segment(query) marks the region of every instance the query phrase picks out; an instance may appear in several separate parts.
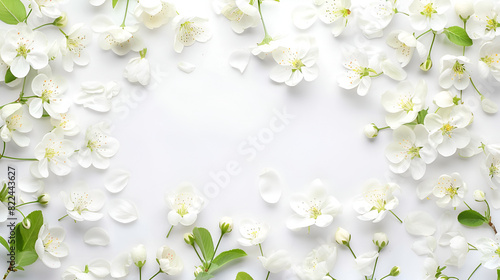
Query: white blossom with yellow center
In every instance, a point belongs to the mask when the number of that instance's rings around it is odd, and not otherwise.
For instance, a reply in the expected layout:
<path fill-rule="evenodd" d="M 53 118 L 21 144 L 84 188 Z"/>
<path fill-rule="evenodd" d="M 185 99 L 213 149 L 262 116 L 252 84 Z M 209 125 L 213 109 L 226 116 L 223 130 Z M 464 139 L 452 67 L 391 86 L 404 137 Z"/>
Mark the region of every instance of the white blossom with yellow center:
<path fill-rule="evenodd" d="M 444 208 L 451 204 L 451 206 L 455 208 L 459 206 L 462 202 L 467 189 L 466 185 L 463 181 L 461 177 L 458 173 L 453 173 L 450 175 L 445 174 L 440 176 L 435 185 L 432 192 L 434 196 L 438 198 L 436 204 L 440 207 Z"/>
<path fill-rule="evenodd" d="M 69 194 L 63 191 L 61 192 L 61 196 L 64 204 L 66 208 L 68 216 L 72 219 L 76 221 L 95 221 L 100 220 L 103 216 L 103 214 L 98 212 L 104 206 L 105 200 L 105 195 L 101 190 L 97 189 L 88 189 L 84 183 L 79 183 L 72 188 Z"/>
<path fill-rule="evenodd" d="M 427 85 L 425 80 L 420 80 L 416 86 L 407 81 L 400 82 L 396 88 L 389 90 L 382 94 L 381 102 L 384 108 L 388 113 L 386 116 L 386 122 L 393 130 L 404 124 L 414 121 L 418 114 L 425 106 L 425 101 L 427 93 Z"/>
<path fill-rule="evenodd" d="M 195 41 L 202 42 L 206 42 L 212 37 L 212 33 L 210 29 L 208 24 L 208 20 L 204 18 L 188 16 L 178 15 L 173 20 L 173 24 L 175 32 L 174 41 L 174 49 L 177 53 L 181 53 L 184 47 L 193 45 Z"/>
<path fill-rule="evenodd" d="M 409 7 L 410 22 L 413 28 L 419 30 L 423 30 L 429 28 L 433 29 L 435 31 L 439 31 L 443 29 L 446 25 L 447 19 L 445 14 L 451 6 L 450 0 L 413 0 Z"/>
<path fill-rule="evenodd" d="M 85 27 L 83 23 L 72 26 L 63 38 L 60 45 L 62 57 L 63 67 L 66 71 L 71 72 L 75 63 L 80 66 L 84 66 L 88 64 L 90 60 L 90 57 L 86 50 L 92 39 L 92 34 L 89 28 Z"/>
<path fill-rule="evenodd" d="M 347 25 L 350 18 L 352 18 L 351 13 L 351 0 L 326 0 L 319 9 L 319 19 L 325 23 L 332 24 L 332 33 L 335 37 L 340 35 L 344 30 Z"/>
<path fill-rule="evenodd" d="M 462 56 L 445 55 L 441 59 L 441 73 L 439 77 L 439 83 L 442 88 L 449 89 L 452 85 L 458 90 L 464 90 L 469 86 L 470 82 L 470 76 L 466 68 L 470 63 L 470 59 L 466 57 Z"/>
<path fill-rule="evenodd" d="M 245 219 L 240 222 L 239 230 L 242 237 L 237 240 L 243 246 L 252 246 L 261 244 L 266 238 L 270 229 L 269 225 L 259 221 L 250 219 Z"/>
<path fill-rule="evenodd" d="M 0 130 L 0 136 L 3 142 L 8 142 L 12 140 L 19 146 L 24 147 L 28 146 L 30 142 L 30 138 L 23 134 L 30 132 L 33 126 L 30 120 L 26 115 L 25 110 L 25 106 L 18 103 L 7 105 L 0 110 L 0 115 L 4 123 Z"/>
<path fill-rule="evenodd" d="M 257 26 L 260 22 L 260 18 L 258 10 L 256 6 L 256 0 L 248 1 L 250 0 L 216 0 L 213 5 L 214 9 L 217 14 L 221 14 L 229 20 L 232 28 L 234 32 L 238 33 L 242 33 L 245 29 Z"/>
<path fill-rule="evenodd" d="M 293 267 L 293 269 L 297 276 L 302 280 L 330 279 L 330 277 L 325 276 L 330 273 L 334 266 L 336 261 L 337 255 L 337 247 L 333 244 L 324 244 L 313 250 L 308 254 L 301 264 Z"/>
<path fill-rule="evenodd" d="M 82 167 L 87 168 L 91 165 L 99 169 L 105 169 L 109 167 L 110 162 L 110 158 L 114 156 L 118 151 L 120 145 L 117 139 L 109 135 L 109 124 L 105 122 L 100 122 L 90 126 L 87 129 L 84 142 L 78 153 L 78 162 Z"/>
<path fill-rule="evenodd" d="M 386 41 L 389 46 L 395 49 L 396 53 L 397 60 L 401 63 L 401 67 L 405 67 L 410 61 L 416 49 L 420 57 L 423 58 L 426 52 L 425 46 L 420 42 L 416 39 L 414 35 L 405 31 L 397 30 L 390 33 L 387 38 Z"/>
<path fill-rule="evenodd" d="M 192 225 L 196 220 L 199 213 L 204 207 L 206 203 L 205 199 L 200 195 L 198 193 L 196 189 L 189 183 L 183 183 L 173 192 L 168 193 L 165 197 L 167 204 L 167 206 L 171 209 L 168 214 L 168 221 L 173 227 L 179 224 L 186 226 Z"/>
<path fill-rule="evenodd" d="M 68 255 L 68 249 L 66 245 L 63 241 L 65 237 L 65 231 L 62 227 L 57 227 L 49 228 L 47 224 L 41 226 L 35 245 L 35 250 L 38 256 L 42 261 L 45 265 L 51 268 L 59 268 L 61 265 L 59 258 L 64 257 Z"/>
<path fill-rule="evenodd" d="M 354 210 L 360 214 L 358 218 L 363 221 L 373 221 L 374 223 L 379 222 L 386 216 L 387 212 L 396 208 L 400 202 L 394 195 L 400 188 L 397 184 L 391 183 L 383 184 L 375 179 L 371 179 L 364 184 L 363 188 L 363 192 L 353 203 Z"/>
<path fill-rule="evenodd" d="M 55 175 L 62 176 L 67 175 L 71 170 L 71 164 L 69 157 L 75 152 L 75 146 L 71 140 L 64 139 L 62 131 L 58 129 L 56 129 L 45 135 L 40 143 L 35 148 L 34 155 L 37 161 L 32 163 L 30 170 L 33 176 L 40 178 L 47 178 L 49 174 L 49 168 Z"/>
<path fill-rule="evenodd" d="M 482 77 L 486 79 L 490 73 L 497 81 L 500 81 L 500 43 L 496 42 L 485 42 L 481 47 L 479 51 L 479 57 L 478 66 L 479 72 L 482 76 Z"/>
<path fill-rule="evenodd" d="M 481 1 L 476 1 L 474 5 L 474 12 L 467 23 L 467 29 L 469 36 L 473 39 L 492 40 L 500 34 L 500 30 L 499 26 L 500 20 L 500 6 L 497 1 L 483 0 Z"/>
<path fill-rule="evenodd" d="M 64 78 L 61 77 L 43 74 L 39 74 L 32 80 L 32 91 L 37 98 L 31 98 L 29 105 L 29 111 L 32 116 L 39 119 L 44 114 L 44 110 L 53 118 L 60 118 L 60 114 L 65 113 L 69 110 L 70 103 L 64 99 L 64 93 L 67 89 L 67 84 Z"/>

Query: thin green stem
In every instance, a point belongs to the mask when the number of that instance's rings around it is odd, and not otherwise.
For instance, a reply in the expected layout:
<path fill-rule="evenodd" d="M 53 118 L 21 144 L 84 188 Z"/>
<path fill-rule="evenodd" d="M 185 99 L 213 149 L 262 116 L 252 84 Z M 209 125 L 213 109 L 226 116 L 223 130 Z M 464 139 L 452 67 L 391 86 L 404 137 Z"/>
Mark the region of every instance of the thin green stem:
<path fill-rule="evenodd" d="M 379 257 L 380 256 L 377 256 L 374 266 L 372 274 L 370 279 L 374 279 L 374 277 L 378 261 Z M 381 249 L 377 250 L 380 252 Z"/>
<path fill-rule="evenodd" d="M 355 259 L 357 258 L 349 243 L 346 245 Z"/>
<path fill-rule="evenodd" d="M 199 259 L 202 263 L 203 265 L 205 263 L 198 252 L 193 242 L 192 246 Z"/>
<path fill-rule="evenodd" d="M 16 208 L 15 210 L 17 210 L 23 217 L 24 220 L 26 217 L 21 210 L 20 210 Z"/>
<path fill-rule="evenodd" d="M 470 280 L 473 275 L 482 264 L 480 263 L 474 270 L 467 279 L 468 280 Z"/>
<path fill-rule="evenodd" d="M 34 201 L 23 203 L 15 206 L 18 207 L 34 203 L 38 203 L 38 200 Z"/>
<path fill-rule="evenodd" d="M 268 279 L 270 275 L 270 271 L 268 271 L 267 275 L 265 280 L 269 280 Z"/>
<path fill-rule="evenodd" d="M 2 154 L 1 152 L 0 159 L 4 156 L 4 155 L 6 147 L 6 143 L 2 141 L 3 145 Z"/>
<path fill-rule="evenodd" d="M 258 5 L 258 9 L 260 16 L 263 27 L 265 34 L 263 41 L 262 40 L 261 44 L 265 44 L 269 43 L 272 39 L 270 35 L 269 35 L 265 24 L 263 14 L 262 16 L 261 5 L 262 0 L 257 0 Z"/>
<path fill-rule="evenodd" d="M 472 79 L 473 78 L 469 78 L 471 82 L 472 85 L 478 94 L 482 97 L 483 97 L 483 93 L 482 95 L 480 92 L 475 85 Z"/>
<path fill-rule="evenodd" d="M 336 279 L 332 277 L 328 272 L 327 274 L 325 275 L 329 277 L 333 280 L 337 280 Z"/>
<path fill-rule="evenodd" d="M 261 244 L 262 243 L 257 244 L 259 245 L 259 248 L 262 256 L 264 256 L 263 250 Z"/>
<path fill-rule="evenodd" d="M 28 76 L 24 77 L 23 82 L 22 88 L 21 92 L 19 96 L 19 99 L 22 99 L 24 95 L 25 86 L 27 77 Z"/>
<path fill-rule="evenodd" d="M 165 237 L 168 238 L 169 238 L 169 236 L 174 226 L 173 227 L 173 224 L 168 232 L 167 236 Z"/>
<path fill-rule="evenodd" d="M 37 161 L 37 159 L 31 158 L 19 158 L 13 157 L 2 155 L 2 158 L 12 159 L 15 160 L 30 161 Z"/>
<path fill-rule="evenodd" d="M 427 33 L 432 31 L 432 29 L 430 29 L 424 32 L 415 38 L 418 39 L 422 36 L 426 34 L 427 34 Z"/>
<path fill-rule="evenodd" d="M 469 243 L 468 244 L 471 248 L 472 246 L 472 250 L 478 250 L 475 246 Z M 471 250 L 470 248 L 469 250 Z"/>
<path fill-rule="evenodd" d="M 216 253 L 220 244 L 221 240 L 223 237 L 224 233 L 221 232 L 221 235 L 219 239 L 215 249 L 214 252 L 214 253 L 211 260 L 210 261 L 210 265 L 209 263 L 208 270 L 211 266 L 212 262 L 216 255 Z"/>
<path fill-rule="evenodd" d="M 403 221 L 391 210 L 388 211 L 397 218 L 400 223 L 403 223 Z"/>
<path fill-rule="evenodd" d="M 139 267 L 139 280 L 142 280 L 142 267 Z"/>
<path fill-rule="evenodd" d="M 68 36 L 60 27 L 59 30 L 67 39 L 68 37 Z"/>
<path fill-rule="evenodd" d="M 152 276 L 149 280 L 153 279 L 155 277 L 160 273 L 161 273 L 161 268 L 157 273 Z"/>
<path fill-rule="evenodd" d="M 467 20 L 463 20 L 463 27 L 465 31 L 466 29 L 466 24 Z M 463 46 L 463 57 L 465 54 L 465 50 L 466 46 Z"/>
<path fill-rule="evenodd" d="M 470 209 L 468 210 L 472 210 L 472 209 L 465 201 L 463 201 L 465 205 Z"/>
<path fill-rule="evenodd" d="M 27 15 L 25 19 L 24 20 L 25 23 L 27 23 L 27 21 L 32 12 L 32 10 L 31 8 Z"/>
<path fill-rule="evenodd" d="M 387 127 L 378 128 L 377 126 L 377 128 L 379 131 L 382 130 L 390 128 L 389 126 L 385 126 Z"/>
<path fill-rule="evenodd" d="M 45 26 L 54 25 L 54 23 L 53 22 L 49 23 L 43 24 L 37 27 L 33 28 L 33 30 L 36 30 L 40 28 Z"/>
<path fill-rule="evenodd" d="M 67 214 L 62 217 L 57 220 L 60 221 L 69 215 L 70 214 Z"/>
<path fill-rule="evenodd" d="M 430 48 L 428 54 L 427 59 L 430 59 L 431 53 L 435 40 L 436 36 L 436 32 L 435 31 L 431 31 L 433 32 L 433 37 Z"/>
<path fill-rule="evenodd" d="M 377 73 L 373 75 L 369 75 L 369 77 L 377 77 L 383 74 L 383 72 L 379 72 L 381 73 Z"/>
<path fill-rule="evenodd" d="M 129 0 L 127 0 L 126 5 L 125 13 L 124 16 L 123 21 L 121 25 L 121 27 L 125 27 L 125 24 L 127 16 L 129 4 Z"/>
<path fill-rule="evenodd" d="M 392 275 L 390 274 L 388 274 L 383 277 L 379 279 L 382 280 Z"/>
<path fill-rule="evenodd" d="M 405 12 L 397 11 L 396 13 L 402 14 L 408 16 L 409 16 L 409 14 Z"/>

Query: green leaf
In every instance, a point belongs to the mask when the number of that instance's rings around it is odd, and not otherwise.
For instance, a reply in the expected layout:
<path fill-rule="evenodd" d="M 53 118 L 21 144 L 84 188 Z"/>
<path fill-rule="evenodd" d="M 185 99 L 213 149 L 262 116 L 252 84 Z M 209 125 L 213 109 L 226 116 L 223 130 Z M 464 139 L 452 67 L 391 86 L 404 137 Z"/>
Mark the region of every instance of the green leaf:
<path fill-rule="evenodd" d="M 12 73 L 9 67 L 7 71 L 6 70 L 5 79 L 4 78 L 5 82 L 5 83 L 9 83 L 17 79 Z"/>
<path fill-rule="evenodd" d="M 239 272 L 236 277 L 236 280 L 253 280 L 253 279 L 250 275 L 245 272 Z"/>
<path fill-rule="evenodd" d="M 210 233 L 207 229 L 195 227 L 193 230 L 193 236 L 194 234 L 196 244 L 198 245 L 201 251 L 206 262 L 212 260 L 214 253 L 214 247 L 212 238 Z"/>
<path fill-rule="evenodd" d="M 4 248 L 8 251 L 6 252 L 10 252 L 10 246 L 9 246 L 7 241 L 2 237 L 0 235 L 0 244 L 4 246 Z"/>
<path fill-rule="evenodd" d="M 32 251 L 23 251 L 15 255 L 16 263 L 16 268 L 17 266 L 24 267 L 33 264 L 38 258 L 38 256 L 34 250 Z"/>
<path fill-rule="evenodd" d="M 14 25 L 19 23 L 23 21 L 26 17 L 26 11 L 25 7 L 21 1 L 19 0 L 0 0 L 0 20 L 8 24 Z"/>
<path fill-rule="evenodd" d="M 31 225 L 29 229 L 24 228 L 24 226 L 20 223 L 16 225 L 16 233 L 19 232 L 22 241 L 22 245 L 18 244 L 16 247 L 20 248 L 20 251 L 32 251 L 35 247 L 35 243 L 38 238 L 38 236 L 40 229 L 43 224 L 43 216 L 41 211 L 37 210 L 30 213 L 26 218 L 30 220 Z M 16 235 L 16 240 L 18 237 Z"/>
<path fill-rule="evenodd" d="M 463 225 L 471 227 L 477 227 L 483 225 L 483 224 L 488 222 L 486 218 L 478 212 L 474 210 L 465 210 L 459 214 L 457 218 L 459 222 Z"/>
<path fill-rule="evenodd" d="M 247 255 L 243 250 L 239 249 L 232 249 L 234 250 L 225 251 L 221 253 L 216 257 L 214 259 L 210 267 L 209 272 L 212 273 L 231 261 L 242 257 L 247 256 Z"/>
<path fill-rule="evenodd" d="M 423 124 L 425 118 L 428 113 L 428 107 L 427 109 L 419 111 L 417 117 L 417 123 L 419 124 Z"/>
<path fill-rule="evenodd" d="M 112 7 L 115 8 L 119 0 L 113 0 L 112 3 Z"/>
<path fill-rule="evenodd" d="M 207 280 L 213 278 L 214 276 L 210 274 L 205 272 L 203 272 L 199 273 L 196 277 L 195 280 Z"/>
<path fill-rule="evenodd" d="M 497 269 L 497 280 L 500 280 L 500 269 Z"/>
<path fill-rule="evenodd" d="M 451 42 L 457 45 L 462 46 L 470 46 L 474 43 L 473 42 L 466 32 L 462 27 L 456 26 L 450 26 L 452 27 L 445 28 L 443 32 Z"/>

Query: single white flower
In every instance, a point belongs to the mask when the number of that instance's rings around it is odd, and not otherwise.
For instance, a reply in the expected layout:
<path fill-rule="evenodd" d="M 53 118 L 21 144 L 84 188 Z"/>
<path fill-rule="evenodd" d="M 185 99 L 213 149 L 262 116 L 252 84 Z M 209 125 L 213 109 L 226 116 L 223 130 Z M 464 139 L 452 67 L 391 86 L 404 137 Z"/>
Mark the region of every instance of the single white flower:
<path fill-rule="evenodd" d="M 431 193 L 438 199 L 436 203 L 439 207 L 444 208 L 451 204 L 451 207 L 455 208 L 459 206 L 462 202 L 464 198 L 467 188 L 466 184 L 463 181 L 459 173 L 453 173 L 450 175 L 444 174 L 439 177 L 438 180 L 430 184 L 426 182 L 421 183 L 418 188 L 419 198 L 422 199 L 427 196 Z"/>
<path fill-rule="evenodd" d="M 487 78 L 490 73 L 498 81 L 500 81 L 500 43 L 496 42 L 485 42 L 481 47 L 479 51 L 479 59 L 478 66 L 479 72 L 483 78 Z"/>
<path fill-rule="evenodd" d="M 165 197 L 167 205 L 171 210 L 168 214 L 168 221 L 173 227 L 179 224 L 186 226 L 192 225 L 196 220 L 198 215 L 204 207 L 206 203 L 206 201 L 196 190 L 191 184 L 187 183 L 183 183 L 173 192 L 168 193 Z"/>
<path fill-rule="evenodd" d="M 32 98 L 29 104 L 29 111 L 32 116 L 39 119 L 43 114 L 44 110 L 53 118 L 59 118 L 61 113 L 66 113 L 70 107 L 70 103 L 65 99 L 63 94 L 67 89 L 67 85 L 66 81 L 63 77 L 55 76 L 48 76 L 45 74 L 39 74 L 32 80 L 32 91 L 38 98 Z"/>
<path fill-rule="evenodd" d="M 19 147 L 24 147 L 28 146 L 30 142 L 30 138 L 23 134 L 30 132 L 34 126 L 30 120 L 26 115 L 27 114 L 24 106 L 19 103 L 15 103 L 7 105 L 0 110 L 0 116 L 4 122 L 0 130 L 0 136 L 3 142 L 10 142 L 12 139 Z"/>
<path fill-rule="evenodd" d="M 435 276 L 439 275 L 438 272 L 439 267 L 437 262 L 435 258 L 433 257 L 429 257 L 424 260 L 424 269 L 425 275 L 424 280 L 436 280 L 439 279 Z M 440 277 L 439 280 L 442 280 Z"/>
<path fill-rule="evenodd" d="M 371 276 L 375 262 L 379 255 L 380 254 L 376 251 L 372 251 L 357 256 L 355 259 L 355 269 L 359 271 L 362 275 L 367 276 Z"/>
<path fill-rule="evenodd" d="M 424 124 L 429 132 L 429 141 L 431 145 L 435 146 L 440 154 L 446 157 L 450 156 L 455 153 L 457 148 L 460 149 L 466 147 L 470 141 L 470 135 L 466 127 L 472 122 L 472 114 L 469 108 L 464 105 L 458 105 L 451 108 L 440 109 L 437 113 L 433 113 L 429 114 L 425 117 Z"/>
<path fill-rule="evenodd" d="M 134 265 L 133 264 L 132 258 L 130 252 L 126 252 L 120 254 L 111 261 L 110 272 L 110 276 L 113 278 L 122 278 L 128 275 L 130 266 Z"/>
<path fill-rule="evenodd" d="M 181 53 L 184 47 L 193 45 L 195 41 L 202 42 L 206 42 L 212 37 L 212 33 L 208 25 L 208 19 L 198 17 L 178 15 L 173 19 L 173 23 L 175 33 L 174 38 L 174 49 L 177 53 Z"/>
<path fill-rule="evenodd" d="M 259 221 L 248 219 L 244 219 L 246 220 L 241 221 L 239 229 L 242 238 L 239 238 L 238 241 L 242 246 L 252 246 L 261 244 L 266 238 L 270 229 L 269 225 Z"/>
<path fill-rule="evenodd" d="M 33 12 L 37 17 L 41 17 L 44 15 L 48 17 L 53 19 L 57 18 L 61 16 L 61 12 L 59 8 L 59 2 L 63 2 L 60 0 L 30 0 L 30 6 Z"/>
<path fill-rule="evenodd" d="M 368 138 L 374 138 L 378 136 L 379 129 L 378 128 L 375 124 L 371 123 L 371 124 L 366 125 L 363 130 L 364 135 Z"/>
<path fill-rule="evenodd" d="M 387 123 L 392 129 L 396 129 L 402 125 L 414 121 L 419 113 L 425 106 L 425 101 L 427 93 L 427 85 L 423 79 L 414 87 L 411 82 L 405 81 L 401 82 L 398 84 L 396 89 L 391 89 L 383 93 L 381 101 L 384 108 L 388 113 L 385 118 Z"/>
<path fill-rule="evenodd" d="M 375 223 L 381 221 L 386 216 L 387 212 L 396 208 L 399 204 L 399 200 L 394 195 L 400 188 L 397 184 L 391 183 L 383 184 L 374 178 L 364 183 L 362 195 L 357 198 L 353 203 L 354 210 L 360 214 L 358 218 L 364 221 L 372 221 Z"/>
<path fill-rule="evenodd" d="M 417 30 L 423 30 L 429 27 L 435 31 L 439 31 L 443 29 L 447 23 L 447 19 L 445 14 L 451 6 L 450 0 L 414 0 L 409 7 L 410 22 L 413 28 Z"/>
<path fill-rule="evenodd" d="M 474 12 L 474 5 L 473 1 L 467 0 L 455 0 L 455 11 L 457 15 L 463 19 L 468 19 Z"/>
<path fill-rule="evenodd" d="M 66 209 L 67 213 L 69 217 L 76 221 L 95 221 L 100 220 L 103 216 L 103 214 L 99 212 L 104 205 L 105 201 L 105 195 L 101 190 L 97 189 L 88 189 L 86 185 L 82 183 L 78 183 L 75 187 L 74 186 L 69 194 L 63 191 L 60 194 Z"/>
<path fill-rule="evenodd" d="M 287 220 L 286 225 L 290 230 L 297 230 L 304 227 L 309 227 L 313 225 L 320 227 L 325 227 L 331 224 L 334 218 L 341 210 L 341 204 L 334 196 L 328 195 L 326 186 L 318 179 L 315 179 L 308 187 L 307 193 L 299 193 L 293 194 L 290 200 L 290 205 L 295 214 Z"/>
<path fill-rule="evenodd" d="M 393 142 L 388 145 L 385 151 L 386 156 L 389 161 L 389 167 L 392 172 L 399 174 L 409 171 L 415 180 L 422 178 L 426 170 L 426 164 L 430 164 L 436 159 L 437 155 L 436 149 L 428 142 L 428 133 L 423 125 L 416 125 L 413 130 L 407 126 L 403 125 L 393 131 Z"/>
<path fill-rule="evenodd" d="M 335 240 L 338 244 L 343 245 L 348 245 L 351 239 L 351 235 L 348 231 L 343 228 L 339 227 L 335 233 Z"/>
<path fill-rule="evenodd" d="M 465 263 L 467 254 L 469 250 L 469 246 L 467 240 L 461 235 L 457 235 L 450 240 L 450 242 L 449 247 L 450 245 L 452 255 L 445 262 L 446 265 L 453 265 L 458 267 L 462 267 Z"/>
<path fill-rule="evenodd" d="M 289 86 L 295 86 L 303 79 L 307 81 L 312 81 L 316 79 L 318 75 L 318 69 L 315 64 L 318 57 L 318 48 L 314 39 L 314 38 L 307 36 L 300 36 L 289 43 L 289 47 L 282 46 L 275 49 L 272 53 L 275 62 L 279 64 L 274 67 L 271 72 L 270 77 L 273 81 L 280 83 L 284 83 Z"/>
<path fill-rule="evenodd" d="M 98 42 L 99 40 L 99 45 L 102 49 L 107 50 L 111 49 L 114 53 L 121 56 L 127 54 L 131 50 L 138 52 L 143 49 L 142 41 L 134 34 L 140 29 L 138 25 L 125 26 L 123 27 L 114 23 L 111 18 L 103 15 L 100 15 L 95 17 L 92 23 L 92 30 L 97 33 L 99 33 Z"/>
<path fill-rule="evenodd" d="M 384 233 L 382 232 L 378 232 L 374 234 L 373 240 L 372 240 L 375 245 L 381 249 L 387 246 L 389 242 L 388 236 Z"/>
<path fill-rule="evenodd" d="M 246 28 L 254 27 L 258 25 L 260 21 L 260 16 L 257 7 L 253 4 L 248 1 L 240 0 L 218 0 L 214 2 L 214 9 L 217 14 L 221 14 L 229 20 L 233 31 L 239 34 L 243 32 Z"/>
<path fill-rule="evenodd" d="M 495 240 L 488 238 L 482 238 L 477 241 L 475 247 L 483 254 L 480 260 L 484 267 L 491 269 L 496 269 L 500 268 L 500 254 L 497 252 L 500 252 L 500 246 L 498 240 L 500 236 L 496 235 Z"/>
<path fill-rule="evenodd" d="M 79 268 L 75 266 L 71 266 L 66 269 L 62 275 L 63 280 L 95 280 L 103 278 L 110 274 L 110 264 L 107 260 L 99 259 L 93 261 L 89 263 L 83 271 Z"/>
<path fill-rule="evenodd" d="M 147 254 L 145 246 L 142 244 L 140 244 L 138 245 L 132 249 L 131 254 L 132 259 L 135 265 L 140 268 L 146 263 Z"/>
<path fill-rule="evenodd" d="M 113 81 L 105 83 L 94 81 L 89 81 L 81 83 L 81 92 L 77 96 L 74 103 L 81 104 L 87 108 L 100 112 L 107 112 L 111 109 L 112 105 L 111 99 L 120 93 L 121 88 L 120 85 Z"/>
<path fill-rule="evenodd" d="M 34 31 L 28 27 L 25 23 L 19 23 L 15 28 L 11 29 L 5 34 L 5 38 L 0 51 L 2 60 L 8 65 L 10 66 L 10 70 L 13 75 L 18 78 L 24 78 L 28 73 L 31 67 L 36 70 L 41 69 L 48 65 L 47 47 L 48 45 L 47 40 L 44 34 L 38 31 Z"/>
<path fill-rule="evenodd" d="M 162 272 L 168 275 L 176 275 L 180 273 L 183 269 L 183 263 L 179 256 L 172 249 L 167 246 L 163 246 L 158 249 L 156 256 L 156 259 L 159 265 L 161 272 Z"/>
<path fill-rule="evenodd" d="M 233 229 L 233 222 L 232 218 L 228 217 L 224 217 L 220 219 L 219 224 L 219 228 L 220 228 L 222 233 L 230 233 Z"/>
<path fill-rule="evenodd" d="M 319 19 L 327 24 L 332 24 L 332 34 L 336 37 L 340 35 L 344 30 L 347 25 L 348 21 L 351 17 L 351 0 L 327 0 L 319 7 Z"/>
<path fill-rule="evenodd" d="M 389 24 L 392 20 L 395 14 L 397 9 L 396 4 L 396 0 L 369 0 L 367 4 L 362 11 L 362 14 L 357 18 L 358 24 L 364 35 L 369 39 L 374 38 L 380 37 L 383 35 L 383 31 Z"/>
<path fill-rule="evenodd" d="M 129 82 L 137 82 L 144 86 L 148 85 L 150 80 L 150 65 L 149 60 L 145 58 L 147 50 L 148 49 L 144 49 L 139 52 L 141 56 L 130 59 L 123 73 L 123 76 L 128 79 Z"/>
<path fill-rule="evenodd" d="M 377 58 L 373 57 L 369 61 L 367 54 L 357 49 L 350 49 L 345 55 L 346 60 L 342 65 L 348 70 L 340 74 L 337 81 L 340 87 L 346 89 L 352 89 L 357 87 L 357 95 L 363 96 L 367 94 L 369 89 L 371 85 L 371 77 L 378 75 L 377 71 L 372 68 L 378 67 L 379 62 Z"/>
<path fill-rule="evenodd" d="M 500 21 L 500 7 L 496 1 L 488 0 L 479 0 L 474 5 L 474 14 L 472 14 L 470 19 L 467 24 L 468 33 L 471 38 L 474 39 L 492 40 L 498 35 L 500 34 L 500 29 L 498 25 Z"/>
<path fill-rule="evenodd" d="M 149 29 L 154 29 L 164 25 L 168 23 L 177 15 L 176 8 L 174 4 L 167 0 L 143 0 L 138 2 L 138 6 L 137 4 L 134 13 L 135 17 L 141 22 Z"/>
<path fill-rule="evenodd" d="M 72 136 L 76 135 L 80 132 L 80 128 L 77 121 L 74 117 L 73 115 L 69 115 L 68 113 L 62 113 L 64 114 L 59 114 L 58 118 L 51 118 L 50 120 L 51 124 L 54 128 L 55 129 L 60 129 L 65 136 Z"/>
<path fill-rule="evenodd" d="M 271 273 L 277 273 L 290 268 L 291 266 L 291 260 L 290 253 L 284 250 L 281 250 L 273 252 L 267 256 L 260 256 L 258 257 L 264 268 Z"/>
<path fill-rule="evenodd" d="M 332 244 L 325 244 L 311 251 L 300 265 L 293 267 L 294 271 L 298 277 L 302 280 L 317 280 L 322 279 L 332 270 L 334 265 L 336 261 L 337 253 L 337 248 Z"/>
<path fill-rule="evenodd" d="M 461 56 L 446 55 L 441 58 L 441 73 L 439 77 L 439 83 L 441 87 L 447 89 L 453 86 L 458 90 L 464 90 L 469 86 L 470 82 L 470 76 L 465 66 L 471 63 L 468 57 Z"/>
<path fill-rule="evenodd" d="M 425 54 L 425 46 L 420 42 L 416 39 L 414 35 L 405 31 L 397 30 L 390 33 L 387 38 L 386 41 L 388 45 L 396 50 L 396 57 L 399 63 L 400 62 L 402 67 L 405 67 L 410 61 L 412 57 L 415 50 L 416 50 L 420 57 L 423 58 Z"/>
<path fill-rule="evenodd" d="M 475 201 L 480 202 L 481 202 L 485 201 L 486 197 L 485 199 L 485 193 L 483 191 L 479 190 L 475 190 L 473 194 L 473 196 L 475 200 Z"/>
<path fill-rule="evenodd" d="M 53 130 L 53 131 L 45 135 L 40 143 L 35 147 L 34 154 L 35 157 L 38 161 L 32 163 L 30 170 L 32 175 L 38 178 L 47 178 L 49 174 L 49 168 L 55 175 L 62 176 L 67 175 L 71 170 L 71 164 L 69 157 L 75 152 L 75 146 L 72 141 L 64 138 L 62 132 L 59 130 Z"/>
<path fill-rule="evenodd" d="M 62 57 L 62 62 L 64 70 L 72 73 L 74 64 L 76 64 L 80 66 L 84 66 L 88 64 L 90 60 L 90 57 L 86 50 L 92 39 L 92 34 L 90 29 L 86 27 L 82 22 L 71 27 L 70 29 L 63 38 L 60 44 L 60 49 Z"/>
<path fill-rule="evenodd" d="M 100 122 L 90 126 L 87 129 L 83 146 L 79 149 L 78 156 L 78 162 L 82 167 L 87 168 L 91 165 L 99 169 L 105 169 L 109 167 L 110 162 L 110 158 L 114 156 L 118 151 L 119 147 L 119 143 L 117 139 L 109 135 L 109 124 L 105 122 Z"/>
<path fill-rule="evenodd" d="M 45 265 L 51 268 L 59 268 L 61 265 L 59 258 L 64 257 L 68 255 L 68 249 L 66 245 L 63 241 L 65 237 L 65 231 L 62 227 L 57 227 L 49 228 L 47 224 L 42 225 L 38 234 L 38 238 L 35 243 L 35 247 L 36 253 Z"/>
<path fill-rule="evenodd" d="M 484 163 L 481 164 L 481 169 L 483 174 L 487 177 L 490 187 L 496 190 L 500 184 L 500 155 L 492 153 L 489 153 L 486 158 L 484 162 Z"/>

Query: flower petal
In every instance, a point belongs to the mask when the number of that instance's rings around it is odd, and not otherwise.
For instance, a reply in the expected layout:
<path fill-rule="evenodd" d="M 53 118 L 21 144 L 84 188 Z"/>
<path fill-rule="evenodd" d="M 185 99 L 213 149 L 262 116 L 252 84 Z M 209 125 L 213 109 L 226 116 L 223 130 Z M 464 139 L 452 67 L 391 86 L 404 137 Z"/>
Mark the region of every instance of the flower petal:
<path fill-rule="evenodd" d="M 106 246 L 110 243 L 110 238 L 108 234 L 103 228 L 97 227 L 93 227 L 86 231 L 84 235 L 84 242 L 90 245 L 101 246 Z"/>
<path fill-rule="evenodd" d="M 131 202 L 127 200 L 121 199 L 114 199 L 110 204 L 110 208 L 108 211 L 108 215 L 116 221 L 122 223 L 129 223 L 135 221 L 138 217 L 138 213 L 135 205 Z"/>
<path fill-rule="evenodd" d="M 259 191 L 262 199 L 268 203 L 277 203 L 281 197 L 282 191 L 282 185 L 278 174 L 275 170 L 267 169 L 259 176 Z"/>
<path fill-rule="evenodd" d="M 436 224 L 433 217 L 429 214 L 425 212 L 420 211 L 416 211 L 409 214 L 404 220 L 404 225 L 407 232 L 413 235 L 422 236 L 430 236 L 434 234 L 436 230 Z"/>
<path fill-rule="evenodd" d="M 249 62 L 250 58 L 250 51 L 247 49 L 240 49 L 242 50 L 237 50 L 232 53 L 229 58 L 229 62 L 230 66 L 240 71 L 240 73 L 243 73 L 247 66 Z"/>
<path fill-rule="evenodd" d="M 105 183 L 105 187 L 109 192 L 113 193 L 117 193 L 122 191 L 128 184 L 130 176 L 130 172 L 129 172 L 125 170 L 116 169 L 110 171 L 107 178 Z"/>

